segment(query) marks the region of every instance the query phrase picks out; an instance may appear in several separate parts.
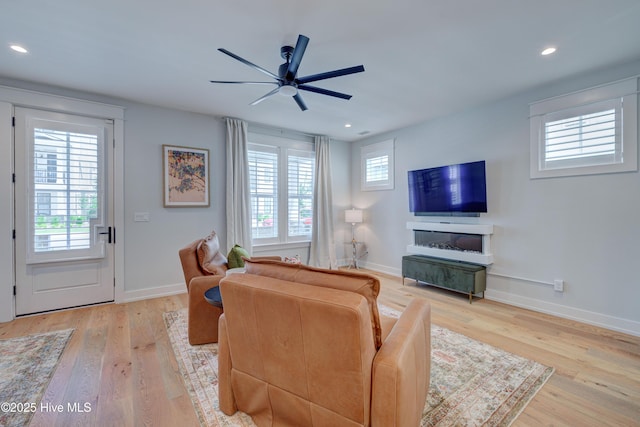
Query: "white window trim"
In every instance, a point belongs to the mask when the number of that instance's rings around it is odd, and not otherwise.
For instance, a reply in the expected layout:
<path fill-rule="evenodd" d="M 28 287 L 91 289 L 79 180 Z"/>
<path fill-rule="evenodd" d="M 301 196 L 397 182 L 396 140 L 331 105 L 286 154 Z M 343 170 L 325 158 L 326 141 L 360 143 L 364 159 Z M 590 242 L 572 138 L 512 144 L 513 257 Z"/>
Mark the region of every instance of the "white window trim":
<path fill-rule="evenodd" d="M 282 215 L 281 212 L 288 212 L 288 183 L 285 175 L 279 172 L 278 179 L 278 231 L 278 237 L 268 238 L 253 238 L 253 247 L 268 246 L 286 247 L 291 244 L 300 245 L 298 244 L 311 241 L 311 235 L 295 236 L 288 236 L 288 215 Z M 264 146 L 277 147 L 279 152 L 278 167 L 279 171 L 286 170 L 287 164 L 287 150 L 291 150 L 308 151 L 315 154 L 315 144 L 313 143 L 278 136 L 249 132 L 248 139 L 249 147 L 262 145 Z M 279 196 L 284 193 L 284 197 Z"/>
<path fill-rule="evenodd" d="M 26 158 L 28 162 L 27 167 L 30 187 L 40 191 L 49 188 L 54 192 L 78 191 L 78 188 L 72 187 L 78 183 L 71 179 L 67 181 L 72 183 L 70 189 L 61 189 L 56 181 L 54 186 L 43 185 L 39 188 L 33 180 L 35 176 L 34 171 L 35 165 L 33 161 L 36 148 L 36 140 L 34 134 L 35 128 L 42 128 L 51 131 L 56 130 L 65 133 L 85 134 L 95 138 L 97 147 L 95 157 L 96 163 L 100 165 L 96 172 L 100 175 L 98 182 L 103 182 L 105 176 L 101 166 L 108 135 L 104 126 L 104 120 L 87 118 L 80 122 L 72 118 L 68 121 L 55 122 L 50 114 L 42 117 L 28 117 L 27 124 L 28 141 Z M 104 242 L 100 243 L 96 242 L 98 230 L 107 226 L 104 221 L 106 215 L 100 201 L 97 216 L 91 219 L 90 235 L 86 244 L 79 248 L 72 248 L 66 247 L 62 249 L 43 251 L 38 251 L 35 245 L 36 230 L 34 221 L 36 216 L 35 199 L 29 198 L 27 202 L 28 220 L 28 238 L 26 264 L 35 264 L 55 261 L 104 258 Z M 95 191 L 99 200 L 104 192 L 104 188 L 98 187 Z M 73 159 L 68 163 L 64 163 L 67 167 L 78 161 Z M 62 147 L 62 152 L 66 154 L 67 147 Z M 64 199 L 72 197 L 67 193 Z M 40 116 L 48 113 L 40 112 Z M 67 213 L 63 207 L 61 211 Z M 59 158 L 56 162 L 62 162 Z M 89 244 L 89 240 L 93 241 Z"/>
<path fill-rule="evenodd" d="M 638 77 L 631 78 L 576 92 L 540 101 L 530 104 L 530 175 L 531 179 L 555 177 L 597 174 L 634 171 L 638 170 Z M 579 166 L 562 168 L 545 169 L 543 165 L 545 145 L 544 136 L 545 115 L 568 109 L 575 109 L 615 98 L 622 98 L 623 107 L 622 118 L 622 151 L 624 156 L 622 162 L 613 164 Z"/>
<path fill-rule="evenodd" d="M 394 145 L 395 139 L 390 139 L 382 142 L 366 145 L 361 147 L 361 190 L 366 191 L 389 190 L 394 189 Z M 386 180 L 367 182 L 366 169 L 367 160 L 378 157 L 383 157 L 386 156 L 388 160 L 388 176 Z"/>

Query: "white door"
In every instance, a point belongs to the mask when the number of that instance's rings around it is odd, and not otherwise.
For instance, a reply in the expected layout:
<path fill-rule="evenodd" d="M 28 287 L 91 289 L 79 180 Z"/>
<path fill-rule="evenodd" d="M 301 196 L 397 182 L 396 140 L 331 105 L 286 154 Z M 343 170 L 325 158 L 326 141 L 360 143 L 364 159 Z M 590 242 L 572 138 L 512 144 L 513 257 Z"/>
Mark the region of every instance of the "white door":
<path fill-rule="evenodd" d="M 114 256 L 115 230 L 113 226 L 113 125 L 112 121 L 20 108 L 15 109 L 15 227 L 16 315 L 20 315 L 110 301 L 114 301 Z"/>

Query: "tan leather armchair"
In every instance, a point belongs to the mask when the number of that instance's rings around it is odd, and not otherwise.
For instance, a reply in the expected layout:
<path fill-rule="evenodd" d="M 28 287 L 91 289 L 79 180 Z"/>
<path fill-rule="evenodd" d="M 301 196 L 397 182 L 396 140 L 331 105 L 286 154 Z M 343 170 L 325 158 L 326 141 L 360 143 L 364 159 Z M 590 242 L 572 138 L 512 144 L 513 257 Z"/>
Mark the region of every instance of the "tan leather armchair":
<path fill-rule="evenodd" d="M 190 344 L 195 345 L 218 342 L 218 319 L 224 310 L 206 302 L 203 295 L 208 289 L 217 286 L 228 270 L 227 259 L 220 251 L 220 245 L 217 235 L 214 230 L 208 237 L 196 240 L 185 247 L 179 250 L 179 256 L 182 266 L 188 293 L 188 335 Z M 281 260 L 278 256 L 257 257 L 257 259 Z"/>
<path fill-rule="evenodd" d="M 363 274 L 252 260 L 245 264 L 248 273 L 226 277 L 219 283 L 226 311 L 219 319 L 219 394 L 221 410 L 229 416 L 239 410 L 250 414 L 257 426 L 361 426 L 406 427 L 419 425 L 429 385 L 430 365 L 430 306 L 425 300 L 414 299 L 398 319 L 380 318 L 376 301 L 380 284 L 375 277 Z"/>
<path fill-rule="evenodd" d="M 198 258 L 198 249 L 206 239 L 199 239 L 179 250 L 179 255 L 182 266 L 188 293 L 188 330 L 189 344 L 194 345 L 217 342 L 218 338 L 217 320 L 224 310 L 207 303 L 203 294 L 212 287 L 217 286 L 227 270 L 226 259 L 219 265 L 220 272 L 215 274 L 202 268 Z"/>

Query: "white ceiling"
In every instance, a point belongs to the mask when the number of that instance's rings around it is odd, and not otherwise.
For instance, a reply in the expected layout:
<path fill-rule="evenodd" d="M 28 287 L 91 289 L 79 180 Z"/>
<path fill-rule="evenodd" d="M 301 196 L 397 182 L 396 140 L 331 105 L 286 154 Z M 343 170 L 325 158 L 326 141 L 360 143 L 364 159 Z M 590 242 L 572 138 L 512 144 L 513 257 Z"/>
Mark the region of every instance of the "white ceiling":
<path fill-rule="evenodd" d="M 213 115 L 238 117 L 253 122 L 348 140 L 361 139 L 363 131 L 372 135 L 464 109 L 581 72 L 640 59 L 640 0 L 299 0 L 120 0 L 98 1 L 76 0 L 1 0 L 0 31 L 0 77 L 41 83 Z M 276 95 L 253 107 L 248 104 L 271 90 L 272 86 L 248 85 L 213 85 L 208 80 L 251 80 L 268 81 L 269 77 L 217 51 L 221 47 L 277 74 L 281 45 L 294 45 L 300 32 L 311 39 L 297 75 L 302 76 L 362 64 L 366 72 L 313 83 L 324 88 L 354 95 L 349 101 L 308 92 L 301 92 L 310 110 L 302 112 L 292 99 Z M 550 44 L 559 47 L 556 54 L 542 58 L 538 53 Z M 8 49 L 14 42 L 27 47 L 30 53 L 21 55 Z"/>

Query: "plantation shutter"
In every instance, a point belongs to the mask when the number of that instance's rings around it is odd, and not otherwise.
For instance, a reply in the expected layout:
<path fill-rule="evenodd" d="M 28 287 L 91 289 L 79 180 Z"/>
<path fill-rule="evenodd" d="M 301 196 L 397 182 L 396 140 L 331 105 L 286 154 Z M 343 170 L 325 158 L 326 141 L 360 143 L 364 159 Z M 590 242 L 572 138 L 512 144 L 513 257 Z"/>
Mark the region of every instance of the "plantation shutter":
<path fill-rule="evenodd" d="M 621 99 L 616 99 L 589 105 L 579 110 L 573 108 L 570 117 L 564 117 L 567 113 L 546 114 L 544 122 L 544 168 L 546 169 L 604 164 L 613 164 L 622 162 L 622 144 L 620 120 Z"/>
<path fill-rule="evenodd" d="M 274 148 L 265 146 L 258 146 L 252 144 L 248 152 L 252 217 L 252 238 L 257 239 L 274 238 L 278 238 L 278 205 L 277 201 L 278 189 L 278 150 Z"/>
<path fill-rule="evenodd" d="M 530 175 L 531 179 L 637 171 L 638 164 L 638 76 L 531 103 L 529 109 L 530 133 Z"/>
<path fill-rule="evenodd" d="M 389 190 L 394 188 L 394 140 L 388 140 L 383 142 L 367 145 L 361 147 L 361 189 L 364 191 L 381 190 Z"/>
<path fill-rule="evenodd" d="M 102 226 L 103 212 L 102 199 L 103 191 L 99 183 L 99 178 L 103 172 L 101 168 L 104 138 L 103 132 L 99 128 L 38 120 L 32 120 L 29 131 L 32 138 L 30 144 L 30 187 L 33 193 L 29 195 L 29 230 L 30 234 L 27 261 L 32 263 L 45 262 L 53 260 L 103 257 L 103 246 L 97 243 L 97 234 L 96 227 Z"/>
<path fill-rule="evenodd" d="M 384 181 L 388 180 L 389 172 L 389 159 L 388 155 L 379 156 L 366 159 L 366 171 L 365 171 L 367 183 L 374 183 L 380 181 Z"/>
<path fill-rule="evenodd" d="M 287 157 L 288 195 L 288 236 L 309 236 L 311 233 L 312 209 L 313 185 L 314 166 L 315 160 L 313 152 L 289 149 Z"/>

